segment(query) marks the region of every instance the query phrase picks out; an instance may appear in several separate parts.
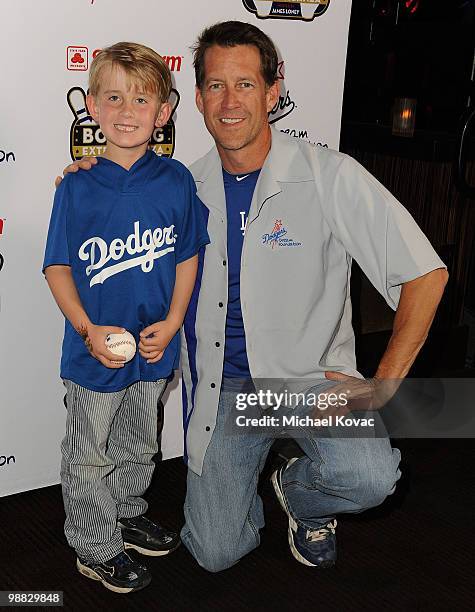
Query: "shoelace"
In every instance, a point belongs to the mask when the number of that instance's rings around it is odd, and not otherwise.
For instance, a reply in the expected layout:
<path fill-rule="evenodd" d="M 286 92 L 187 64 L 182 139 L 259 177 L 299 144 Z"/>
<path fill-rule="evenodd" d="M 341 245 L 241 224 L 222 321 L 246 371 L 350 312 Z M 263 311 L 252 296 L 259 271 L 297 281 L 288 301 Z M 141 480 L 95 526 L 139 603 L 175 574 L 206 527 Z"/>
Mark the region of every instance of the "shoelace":
<path fill-rule="evenodd" d="M 149 530 L 156 533 L 160 534 L 164 531 L 166 531 L 159 525 L 158 525 L 150 520 L 146 517 L 142 516 L 140 519 L 140 522 L 145 523 Z"/>
<path fill-rule="evenodd" d="M 128 554 L 124 552 L 122 552 L 116 559 L 116 563 L 119 567 L 126 568 L 133 564 L 138 568 L 142 569 L 146 568 L 140 564 L 141 563 L 134 562 Z M 129 579 L 133 579 L 134 578 L 130 578 L 131 573 L 135 574 L 135 577 L 138 577 L 136 573 L 134 572 L 130 572 L 129 574 Z"/>
<path fill-rule="evenodd" d="M 123 552 L 122 552 L 116 557 L 115 562 L 119 567 L 125 567 L 131 564 L 132 560 L 127 553 Z"/>
<path fill-rule="evenodd" d="M 322 541 L 326 539 L 330 534 L 335 534 L 335 531 L 337 524 L 336 518 L 335 520 L 329 523 L 323 527 L 317 530 L 308 530 L 306 534 L 306 539 L 311 542 Z"/>

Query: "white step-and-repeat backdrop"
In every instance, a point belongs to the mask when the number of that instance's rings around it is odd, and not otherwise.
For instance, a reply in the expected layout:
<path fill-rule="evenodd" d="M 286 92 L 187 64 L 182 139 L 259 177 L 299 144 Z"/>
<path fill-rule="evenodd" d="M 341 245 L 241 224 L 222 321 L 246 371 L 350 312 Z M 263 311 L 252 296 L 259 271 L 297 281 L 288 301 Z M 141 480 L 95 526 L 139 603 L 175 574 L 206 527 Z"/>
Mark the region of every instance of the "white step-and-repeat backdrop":
<path fill-rule="evenodd" d="M 158 153 L 175 157 L 188 164 L 206 152 L 213 143 L 194 104 L 194 78 L 189 47 L 203 27 L 222 20 L 235 19 L 255 24 L 271 36 L 280 51 L 281 99 L 269 117 L 276 127 L 292 135 L 326 147 L 338 148 L 348 28 L 351 0 L 315 0 L 276 2 L 253 0 L 222 0 L 163 2 L 148 0 L 3 0 L 0 4 L 1 95 L 0 100 L 0 496 L 59 482 L 60 444 L 65 422 L 64 389 L 58 375 L 63 321 L 40 271 L 53 194 L 53 180 L 71 159 L 102 153 L 104 142 L 99 128 L 88 118 L 84 100 L 89 64 L 102 47 L 123 40 L 142 42 L 165 56 L 174 76 L 174 115 L 164 130 L 155 132 L 153 146 Z M 178 377 L 167 393 L 163 453 L 165 459 L 182 454 L 181 391 Z"/>

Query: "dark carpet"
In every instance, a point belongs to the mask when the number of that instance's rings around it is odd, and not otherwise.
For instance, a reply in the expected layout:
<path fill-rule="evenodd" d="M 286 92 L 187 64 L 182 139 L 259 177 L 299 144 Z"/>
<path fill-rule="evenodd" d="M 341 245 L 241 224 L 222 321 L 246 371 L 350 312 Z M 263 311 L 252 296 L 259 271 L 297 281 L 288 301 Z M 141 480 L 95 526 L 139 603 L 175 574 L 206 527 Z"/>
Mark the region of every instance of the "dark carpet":
<path fill-rule="evenodd" d="M 148 589 L 128 595 L 118 595 L 76 573 L 74 552 L 66 546 L 62 531 L 64 517 L 60 487 L 56 486 L 0 499 L 0 513 L 2 528 L 0 555 L 0 590 L 64 590 L 64 608 L 68 610 L 192 611 L 253 610 L 328 610 L 332 611 L 389 610 L 456 611 L 473 610 L 475 606 L 474 561 L 474 469 L 475 447 L 472 441 L 406 441 L 395 443 L 403 452 L 403 476 L 396 493 L 380 507 L 360 515 L 340 517 L 338 526 L 339 562 L 335 569 L 319 571 L 297 563 L 290 554 L 286 534 L 286 519 L 273 495 L 267 476 L 278 456 L 270 457 L 261 486 L 266 512 L 267 528 L 263 531 L 261 546 L 232 568 L 216 575 L 202 570 L 183 547 L 168 557 L 145 559 L 154 576 Z M 182 506 L 185 490 L 185 465 L 178 459 L 160 463 L 149 492 L 150 516 L 177 530 L 183 522 Z"/>

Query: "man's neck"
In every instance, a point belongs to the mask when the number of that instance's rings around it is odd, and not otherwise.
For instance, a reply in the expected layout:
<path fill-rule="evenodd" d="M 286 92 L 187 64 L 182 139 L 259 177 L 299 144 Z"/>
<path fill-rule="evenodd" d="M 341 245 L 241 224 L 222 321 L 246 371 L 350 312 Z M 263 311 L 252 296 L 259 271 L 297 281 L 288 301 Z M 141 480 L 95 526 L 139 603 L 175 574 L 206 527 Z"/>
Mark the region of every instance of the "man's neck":
<path fill-rule="evenodd" d="M 223 148 L 216 142 L 217 149 L 220 156 L 223 168 L 231 174 L 246 174 L 262 168 L 269 152 L 271 147 L 271 132 L 270 125 L 265 138 L 257 143 L 253 143 L 238 150 L 231 150 Z"/>

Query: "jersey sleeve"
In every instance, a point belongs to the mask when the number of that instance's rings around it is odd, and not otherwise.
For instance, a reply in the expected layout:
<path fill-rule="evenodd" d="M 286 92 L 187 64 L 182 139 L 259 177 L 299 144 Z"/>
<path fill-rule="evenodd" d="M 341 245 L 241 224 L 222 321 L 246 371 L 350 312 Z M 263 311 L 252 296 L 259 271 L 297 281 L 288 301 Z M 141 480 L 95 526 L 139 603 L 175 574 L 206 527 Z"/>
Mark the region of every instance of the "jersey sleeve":
<path fill-rule="evenodd" d="M 66 177 L 56 190 L 49 226 L 42 270 L 44 272 L 47 267 L 53 265 L 70 265 L 67 230 L 67 222 L 70 199 L 69 194 L 69 182 Z"/>
<path fill-rule="evenodd" d="M 183 196 L 184 200 L 183 205 L 184 208 L 180 226 L 177 230 L 176 253 L 176 264 L 180 263 L 196 255 L 201 247 L 209 243 L 210 241 L 207 231 L 203 213 L 204 206 L 197 196 L 195 183 L 190 172 L 186 170 L 183 183 Z"/>
<path fill-rule="evenodd" d="M 326 197 L 326 217 L 335 235 L 342 243 L 348 252 L 358 263 L 370 281 L 385 299 L 389 306 L 395 309 L 399 301 L 401 284 L 419 277 L 433 270 L 446 267 L 411 215 L 382 184 L 351 157 L 345 156 L 339 167 L 333 187 Z"/>

